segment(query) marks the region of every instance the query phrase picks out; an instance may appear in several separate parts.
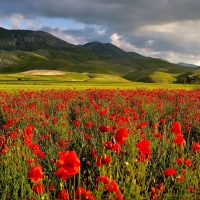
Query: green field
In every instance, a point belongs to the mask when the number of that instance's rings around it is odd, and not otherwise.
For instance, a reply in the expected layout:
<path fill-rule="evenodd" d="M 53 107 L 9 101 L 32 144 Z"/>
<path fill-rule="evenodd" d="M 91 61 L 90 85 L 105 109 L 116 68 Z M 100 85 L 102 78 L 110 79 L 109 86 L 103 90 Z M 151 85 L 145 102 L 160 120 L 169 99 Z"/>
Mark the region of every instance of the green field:
<path fill-rule="evenodd" d="M 39 90 L 56 89 L 56 90 L 69 88 L 70 89 L 77 89 L 79 90 L 91 88 L 102 89 L 135 89 L 139 88 L 148 89 L 162 88 L 169 89 L 182 89 L 189 90 L 196 89 L 200 88 L 200 86 L 199 85 L 191 84 L 175 84 L 155 83 L 151 83 L 131 82 L 105 82 L 107 81 L 100 82 L 102 81 L 81 82 L 73 81 L 75 82 L 68 81 L 70 82 L 64 81 L 20 81 L 16 80 L 10 81 L 6 80 L 2 81 L 1 79 L 0 84 L 0 91 L 6 91 L 27 90 Z"/>

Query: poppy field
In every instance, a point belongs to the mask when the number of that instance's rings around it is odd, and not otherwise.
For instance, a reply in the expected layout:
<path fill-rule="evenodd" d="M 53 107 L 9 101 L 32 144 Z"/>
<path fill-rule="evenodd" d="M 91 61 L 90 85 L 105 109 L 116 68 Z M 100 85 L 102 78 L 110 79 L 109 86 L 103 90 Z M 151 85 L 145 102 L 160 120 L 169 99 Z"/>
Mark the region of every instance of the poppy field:
<path fill-rule="evenodd" d="M 132 90 L 114 89 L 88 89 L 84 90 L 68 89 L 52 90 L 29 91 L 21 90 L 10 93 L 1 91 L 0 93 L 0 196 L 2 200 L 35 200 L 39 199 L 46 200 L 132 200 L 161 200 L 165 199 L 200 200 L 200 90 L 166 89 L 136 89 Z"/>

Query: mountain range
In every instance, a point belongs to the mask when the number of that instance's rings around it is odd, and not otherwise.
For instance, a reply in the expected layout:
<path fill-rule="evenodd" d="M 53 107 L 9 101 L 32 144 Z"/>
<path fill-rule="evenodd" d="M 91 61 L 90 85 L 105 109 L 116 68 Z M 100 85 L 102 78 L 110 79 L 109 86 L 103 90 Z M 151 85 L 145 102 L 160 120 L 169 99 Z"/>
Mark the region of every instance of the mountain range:
<path fill-rule="evenodd" d="M 62 80 L 71 80 L 67 78 L 70 74 L 76 77 L 72 80 L 83 81 L 122 81 L 155 82 L 170 83 L 179 82 L 190 75 L 196 75 L 200 74 L 200 69 L 197 65 L 195 69 L 190 65 L 180 63 L 178 64 L 174 64 L 161 59 L 146 57 L 135 52 L 127 52 L 110 43 L 105 44 L 98 42 L 93 42 L 82 45 L 76 45 L 68 43 L 46 32 L 41 31 L 23 30 L 8 30 L 0 27 L 0 74 L 18 74 L 21 78 L 19 79 L 31 79 L 31 76 L 27 74 L 23 76 L 20 74 L 32 70 L 54 70 L 66 72 L 66 74 Z M 41 78 L 41 76 L 34 78 Z"/>

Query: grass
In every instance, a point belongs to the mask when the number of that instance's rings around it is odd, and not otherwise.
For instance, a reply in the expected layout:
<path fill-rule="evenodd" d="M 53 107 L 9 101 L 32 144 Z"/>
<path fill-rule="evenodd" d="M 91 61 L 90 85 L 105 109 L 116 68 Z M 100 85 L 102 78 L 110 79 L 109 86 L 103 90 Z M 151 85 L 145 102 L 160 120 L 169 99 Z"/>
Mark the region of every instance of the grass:
<path fill-rule="evenodd" d="M 200 88 L 200 86 L 199 85 L 191 84 L 176 84 L 156 83 L 149 83 L 129 82 L 112 82 L 108 81 L 96 82 L 89 81 L 91 82 L 81 82 L 73 81 L 75 82 L 67 81 L 54 81 L 50 80 L 46 81 L 31 81 L 27 80 L 21 81 L 16 80 L 4 81 L 0 80 L 0 91 L 8 91 L 10 92 L 20 90 L 42 90 L 53 89 L 57 90 L 62 89 L 73 89 L 75 88 L 79 90 L 84 90 L 89 88 L 104 89 L 138 89 L 136 88 L 151 89 L 161 88 L 168 89 L 180 89 L 191 90 L 195 89 Z"/>
<path fill-rule="evenodd" d="M 105 74 L 118 76 L 124 79 L 135 82 L 147 82 L 145 83 L 156 82 L 173 83 L 178 81 L 182 78 L 188 76 L 188 74 L 198 74 L 200 71 L 189 68 L 181 67 L 165 61 L 157 59 L 151 58 L 124 58 L 106 59 L 105 57 L 97 55 L 93 53 L 83 49 L 79 48 L 73 48 L 69 50 L 62 50 L 58 51 L 52 50 L 38 50 L 33 52 L 15 51 L 14 52 L 0 51 L 0 59 L 1 57 L 0 66 L 1 68 L 0 72 L 5 74 L 18 73 L 23 72 L 29 70 L 38 70 L 42 69 L 49 70 L 58 70 L 67 72 L 101 74 Z M 96 81 L 106 81 L 100 76 L 95 78 Z M 2 68 L 1 64 L 2 63 L 7 66 Z M 38 77 L 37 80 L 41 80 Z"/>
<path fill-rule="evenodd" d="M 59 199 L 82 200 L 86 199 L 95 200 L 104 200 L 113 199 L 124 200 L 161 199 L 165 200 L 182 199 L 200 199 L 199 187 L 200 167 L 199 155 L 200 151 L 199 105 L 200 101 L 199 96 L 200 90 L 191 91 L 181 90 L 165 90 L 161 89 L 151 90 L 111 90 L 106 89 L 102 90 L 91 89 L 85 90 L 64 90 L 60 91 L 52 90 L 32 91 L 33 87 L 29 85 L 30 91 L 0 92 L 0 121 L 2 128 L 0 132 L 0 139 L 1 143 L 0 154 L 1 161 L 0 168 L 0 195 L 2 200 L 10 199 L 14 200 L 25 199 L 52 200 Z M 101 86 L 109 86 L 106 84 L 101 83 Z M 65 190 L 65 198 L 62 194 Z M 91 198 L 94 194 L 95 198 Z"/>

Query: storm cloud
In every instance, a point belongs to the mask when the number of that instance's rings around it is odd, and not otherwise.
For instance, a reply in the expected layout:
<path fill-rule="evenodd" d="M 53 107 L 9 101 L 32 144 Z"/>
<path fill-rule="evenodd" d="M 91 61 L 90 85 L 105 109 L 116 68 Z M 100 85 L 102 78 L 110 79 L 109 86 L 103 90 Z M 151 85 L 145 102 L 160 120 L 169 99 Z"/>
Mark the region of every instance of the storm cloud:
<path fill-rule="evenodd" d="M 30 0 L 1 0 L 0 5 L 0 25 L 2 20 L 7 19 L 12 20 L 14 15 L 28 23 L 31 28 L 31 22 L 38 22 L 40 18 L 55 19 L 68 19 L 73 20 L 78 23 L 81 23 L 85 26 L 81 28 L 72 28 L 68 27 L 64 28 L 54 25 L 50 26 L 43 23 L 34 28 L 47 31 L 69 42 L 82 43 L 97 41 L 105 43 L 110 42 L 127 51 L 136 51 L 144 55 L 149 56 L 162 57 L 174 62 L 184 61 L 185 62 L 200 64 L 200 43 L 199 38 L 200 28 L 200 17 L 199 13 L 200 7 L 200 0 L 194 0 L 120 0 L 38 0 L 34 1 Z"/>

